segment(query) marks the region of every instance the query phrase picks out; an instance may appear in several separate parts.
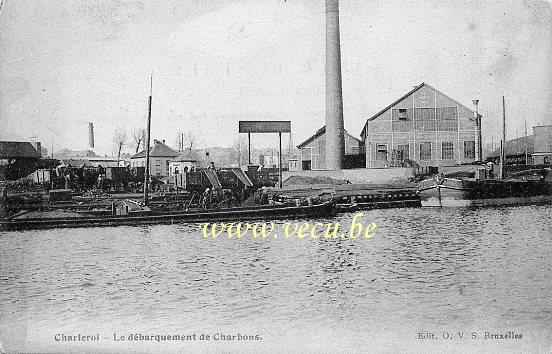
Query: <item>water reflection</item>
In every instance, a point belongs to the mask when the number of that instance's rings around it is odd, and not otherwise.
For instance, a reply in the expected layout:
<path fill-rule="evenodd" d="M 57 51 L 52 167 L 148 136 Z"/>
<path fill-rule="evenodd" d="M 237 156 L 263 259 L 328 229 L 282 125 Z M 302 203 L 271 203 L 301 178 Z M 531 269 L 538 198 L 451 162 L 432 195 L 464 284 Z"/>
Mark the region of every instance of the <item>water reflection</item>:
<path fill-rule="evenodd" d="M 355 333 L 372 333 L 376 327 L 382 331 L 410 326 L 428 328 L 451 325 L 456 327 L 526 325 L 548 328 L 552 318 L 552 283 L 548 275 L 552 267 L 550 233 L 552 229 L 552 206 L 528 206 L 522 207 L 489 209 L 396 209 L 365 212 L 361 222 L 377 222 L 376 235 L 370 239 L 252 239 L 204 239 L 193 224 L 40 231 L 0 234 L 0 311 L 3 315 L 0 329 L 15 323 L 17 328 L 31 328 L 39 333 L 63 326 L 79 328 L 93 324 L 107 329 L 114 324 L 147 330 L 194 328 L 254 328 L 269 331 L 275 338 L 308 328 L 344 328 Z M 344 214 L 336 218 L 319 221 L 349 224 L 353 214 Z"/>

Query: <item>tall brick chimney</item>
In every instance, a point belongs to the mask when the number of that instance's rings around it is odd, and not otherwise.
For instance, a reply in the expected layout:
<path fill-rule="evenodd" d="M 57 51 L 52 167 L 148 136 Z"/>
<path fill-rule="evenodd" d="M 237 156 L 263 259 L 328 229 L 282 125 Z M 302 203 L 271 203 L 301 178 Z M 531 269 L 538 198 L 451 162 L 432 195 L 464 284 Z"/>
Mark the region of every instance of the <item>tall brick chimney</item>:
<path fill-rule="evenodd" d="M 89 139 L 89 146 L 90 148 L 94 148 L 94 127 L 92 122 L 90 122 L 88 123 Z"/>
<path fill-rule="evenodd" d="M 339 0 L 326 0 L 326 170 L 332 170 L 341 169 L 345 152 L 343 109 L 340 46 L 339 15 Z"/>

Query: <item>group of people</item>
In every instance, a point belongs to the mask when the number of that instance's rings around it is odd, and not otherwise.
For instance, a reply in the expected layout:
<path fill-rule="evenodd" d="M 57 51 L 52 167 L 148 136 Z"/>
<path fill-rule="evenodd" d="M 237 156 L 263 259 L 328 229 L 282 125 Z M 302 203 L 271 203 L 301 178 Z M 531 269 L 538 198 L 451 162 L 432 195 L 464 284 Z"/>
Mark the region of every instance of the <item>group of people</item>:
<path fill-rule="evenodd" d="M 82 165 L 78 167 L 69 166 L 59 166 L 51 171 L 50 182 L 45 183 L 46 190 L 53 189 L 69 189 L 75 191 L 85 191 L 96 190 L 107 191 L 113 187 L 117 190 L 121 190 L 128 191 L 139 185 L 143 184 L 143 177 L 139 177 L 136 171 L 128 166 L 122 171 L 112 172 L 110 179 L 106 173 L 106 168 L 100 165 L 95 167 Z M 155 188 L 159 183 L 157 179 L 153 178 L 150 181 L 150 188 Z"/>
<path fill-rule="evenodd" d="M 222 207 L 232 207 L 241 205 L 241 203 L 247 196 L 244 190 L 241 190 L 241 192 L 235 191 L 228 189 L 212 188 L 206 188 L 206 190 L 201 194 L 199 203 L 199 207 L 204 210 L 213 209 L 218 209 Z"/>
<path fill-rule="evenodd" d="M 99 170 L 89 169 L 83 165 L 79 167 L 65 166 L 51 170 L 50 183 L 45 184 L 46 189 L 52 188 L 55 189 L 60 189 L 62 188 L 76 190 L 87 190 L 93 188 L 96 184 L 98 176 Z"/>

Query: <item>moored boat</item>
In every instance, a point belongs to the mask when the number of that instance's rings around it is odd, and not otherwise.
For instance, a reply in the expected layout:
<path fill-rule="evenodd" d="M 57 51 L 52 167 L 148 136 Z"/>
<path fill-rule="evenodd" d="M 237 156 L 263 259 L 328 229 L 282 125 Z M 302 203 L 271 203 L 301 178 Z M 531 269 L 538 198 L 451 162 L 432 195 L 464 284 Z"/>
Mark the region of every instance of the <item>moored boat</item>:
<path fill-rule="evenodd" d="M 418 191 L 420 195 L 422 206 L 473 206 L 496 205 L 552 203 L 552 174 L 550 169 L 541 169 L 539 170 L 529 170 L 513 175 L 508 179 L 486 179 L 464 178 L 452 178 L 444 176 L 437 176 L 425 180 L 420 183 Z"/>
<path fill-rule="evenodd" d="M 0 219 L 0 230 L 15 230 L 61 228 L 84 227 L 98 227 L 128 225 L 161 224 L 214 222 L 219 221 L 236 221 L 255 220 L 308 218 L 328 216 L 335 214 L 335 205 L 331 200 L 311 205 L 287 206 L 266 205 L 251 207 L 229 208 L 228 209 L 169 212 L 143 211 L 145 210 L 132 211 L 124 215 L 110 215 L 89 213 L 78 213 L 70 212 L 49 217 L 45 214 L 32 217 L 21 214 L 6 218 Z"/>

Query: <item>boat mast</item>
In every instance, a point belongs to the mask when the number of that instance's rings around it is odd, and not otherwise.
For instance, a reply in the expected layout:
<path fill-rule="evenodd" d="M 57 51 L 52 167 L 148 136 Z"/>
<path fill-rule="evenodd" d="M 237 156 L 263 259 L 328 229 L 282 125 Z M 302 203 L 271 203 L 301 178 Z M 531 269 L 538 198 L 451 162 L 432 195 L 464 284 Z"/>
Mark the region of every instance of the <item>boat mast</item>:
<path fill-rule="evenodd" d="M 506 153 L 505 151 L 506 149 L 506 124 L 505 103 L 505 98 L 503 95 L 503 122 L 501 151 L 500 164 L 500 177 L 501 179 L 505 178 Z"/>
<path fill-rule="evenodd" d="M 149 168 L 150 162 L 150 141 L 151 121 L 152 99 L 152 79 L 153 73 L 151 73 L 150 80 L 150 93 L 148 103 L 148 118 L 147 125 L 146 148 L 146 161 L 145 165 L 144 184 L 144 204 L 147 205 L 148 203 L 148 192 L 149 176 L 150 172 Z"/>
<path fill-rule="evenodd" d="M 527 123 L 526 119 L 524 120 L 525 130 L 525 163 L 527 166 L 529 161 L 528 158 L 528 149 L 527 132 Z"/>

